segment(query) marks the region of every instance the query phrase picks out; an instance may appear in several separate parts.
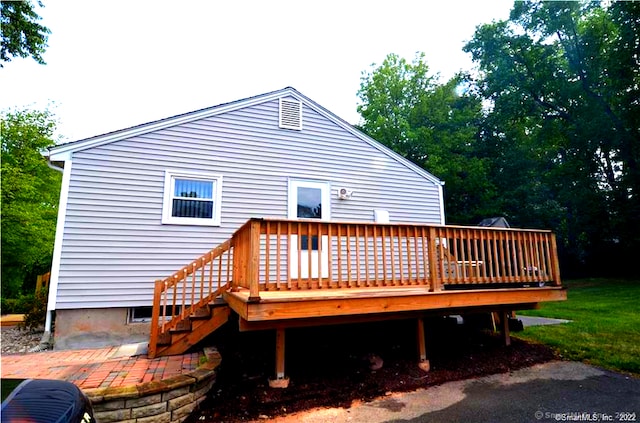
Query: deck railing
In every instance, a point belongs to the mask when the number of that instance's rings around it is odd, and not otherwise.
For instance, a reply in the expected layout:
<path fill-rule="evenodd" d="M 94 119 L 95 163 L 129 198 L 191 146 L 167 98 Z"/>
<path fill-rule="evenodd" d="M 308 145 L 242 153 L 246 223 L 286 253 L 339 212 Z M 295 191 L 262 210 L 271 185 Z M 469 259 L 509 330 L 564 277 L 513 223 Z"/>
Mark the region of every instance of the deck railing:
<path fill-rule="evenodd" d="M 560 280 L 555 237 L 550 231 L 418 224 L 392 224 L 325 222 L 313 220 L 250 219 L 230 239 L 163 280 L 156 281 L 151 329 L 150 354 L 154 354 L 159 339 L 163 338 L 227 290 L 249 289 L 249 301 L 260 301 L 260 291 L 278 290 L 343 289 L 351 288 L 422 286 L 435 293 L 446 289 L 464 289 L 517 286 L 533 286 L 545 283 L 560 286 Z"/>
<path fill-rule="evenodd" d="M 45 273 L 37 276 L 36 286 L 35 291 L 37 293 L 41 290 L 43 289 L 48 291 L 50 279 L 50 272 Z"/>
<path fill-rule="evenodd" d="M 250 290 L 250 299 L 258 300 L 260 290 L 275 290 L 410 286 L 425 286 L 431 291 L 451 289 L 540 285 L 544 283 L 559 286 L 560 280 L 555 237 L 550 231 L 501 228 L 447 226 L 420 224 L 391 224 L 324 222 L 308 220 L 251 219 L 234 234 L 235 250 L 233 289 L 242 287 Z"/>
<path fill-rule="evenodd" d="M 170 330 L 179 328 L 182 323 L 199 310 L 218 297 L 230 286 L 233 257 L 234 237 L 203 255 L 164 280 L 156 280 L 155 285 L 149 351 L 151 357 L 155 356 L 158 340 L 169 335 Z"/>

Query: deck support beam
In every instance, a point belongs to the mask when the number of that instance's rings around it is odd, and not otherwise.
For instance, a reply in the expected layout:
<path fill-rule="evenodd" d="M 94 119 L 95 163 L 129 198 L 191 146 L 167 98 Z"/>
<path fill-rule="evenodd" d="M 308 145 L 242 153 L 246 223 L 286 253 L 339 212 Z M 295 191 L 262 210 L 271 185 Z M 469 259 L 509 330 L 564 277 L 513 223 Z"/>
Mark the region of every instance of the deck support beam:
<path fill-rule="evenodd" d="M 536 302 L 566 300 L 566 291 L 561 288 L 550 287 L 536 288 L 456 290 L 435 292 L 428 292 L 423 286 L 407 287 L 330 289 L 315 290 L 269 290 L 260 292 L 260 302 L 253 303 L 249 300 L 250 291 L 244 288 L 237 292 L 225 292 L 224 297 L 239 315 L 249 322 L 257 322 L 343 316 L 361 315 L 385 313 L 422 312 L 442 312 L 446 309 L 446 314 L 453 313 L 452 309 L 461 310 L 484 307 L 490 310 L 502 307 L 513 309 L 531 308 Z"/>
<path fill-rule="evenodd" d="M 418 367 L 427 373 L 430 369 L 430 363 L 427 358 L 426 341 L 424 321 L 424 317 L 419 317 L 417 320 L 417 339 L 419 360 Z"/>
<path fill-rule="evenodd" d="M 276 328 L 276 347 L 275 358 L 276 378 L 268 381 L 271 388 L 287 388 L 289 384 L 289 379 L 285 377 L 285 328 Z"/>
<path fill-rule="evenodd" d="M 509 324 L 509 318 L 512 312 L 505 310 L 501 310 L 500 314 L 501 326 L 501 331 L 503 338 L 505 346 L 510 346 L 511 342 Z"/>

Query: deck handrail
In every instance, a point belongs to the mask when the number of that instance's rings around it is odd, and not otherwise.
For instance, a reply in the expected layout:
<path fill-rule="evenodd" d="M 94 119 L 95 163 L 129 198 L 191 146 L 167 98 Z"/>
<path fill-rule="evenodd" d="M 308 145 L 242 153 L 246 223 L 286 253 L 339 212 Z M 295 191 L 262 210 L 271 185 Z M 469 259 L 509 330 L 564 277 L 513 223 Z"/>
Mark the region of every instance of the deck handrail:
<path fill-rule="evenodd" d="M 231 238 L 190 263 L 165 279 L 155 281 L 153 306 L 149 347 L 149 357 L 155 357 L 159 339 L 177 327 L 200 308 L 207 306 L 229 288 L 231 279 L 234 238 Z"/>
<path fill-rule="evenodd" d="M 555 234 L 548 230 L 459 226 L 405 223 L 341 222 L 312 220 L 262 219 L 255 218 L 248 221 L 234 236 L 237 242 L 233 287 L 250 289 L 250 298 L 257 301 L 261 290 L 273 290 L 403 286 L 418 285 L 427 287 L 431 291 L 471 287 L 499 287 L 514 284 L 529 286 L 546 284 L 561 286 Z"/>
<path fill-rule="evenodd" d="M 50 271 L 43 274 L 37 276 L 36 286 L 35 291 L 37 294 L 40 290 L 45 289 L 43 290 L 48 290 L 49 286 L 50 276 L 51 275 Z"/>

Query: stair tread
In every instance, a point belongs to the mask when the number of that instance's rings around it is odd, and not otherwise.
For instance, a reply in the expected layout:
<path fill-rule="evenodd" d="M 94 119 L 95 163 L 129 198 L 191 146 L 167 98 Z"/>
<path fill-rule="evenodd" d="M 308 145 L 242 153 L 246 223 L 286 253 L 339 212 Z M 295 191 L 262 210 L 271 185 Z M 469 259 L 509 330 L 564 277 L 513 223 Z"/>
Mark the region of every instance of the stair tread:
<path fill-rule="evenodd" d="M 165 333 L 163 334 L 159 334 L 157 341 L 157 344 L 158 346 L 163 345 L 171 345 L 171 336 L 169 333 Z"/>
<path fill-rule="evenodd" d="M 197 309 L 189 316 L 191 319 L 195 319 L 199 320 L 204 319 L 209 319 L 211 316 L 211 312 L 209 308 L 205 306 L 204 306 Z"/>
<path fill-rule="evenodd" d="M 209 319 L 197 319 L 189 330 L 175 328 L 170 330 L 171 339 L 171 343 L 162 345 L 158 344 L 157 356 L 170 355 L 182 353 L 189 347 L 194 345 L 208 335 L 216 330 L 221 326 L 228 321 L 230 310 L 228 307 L 214 310 Z M 197 337 L 193 338 L 194 334 Z"/>

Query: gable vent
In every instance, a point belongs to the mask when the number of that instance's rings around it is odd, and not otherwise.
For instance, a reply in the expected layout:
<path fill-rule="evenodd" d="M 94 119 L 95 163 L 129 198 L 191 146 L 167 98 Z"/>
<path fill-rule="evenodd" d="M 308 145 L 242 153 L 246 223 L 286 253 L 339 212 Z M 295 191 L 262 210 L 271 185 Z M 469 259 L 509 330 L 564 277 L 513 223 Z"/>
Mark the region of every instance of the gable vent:
<path fill-rule="evenodd" d="M 279 106 L 279 124 L 280 128 L 298 130 L 302 130 L 302 104 L 300 101 L 280 98 Z"/>

